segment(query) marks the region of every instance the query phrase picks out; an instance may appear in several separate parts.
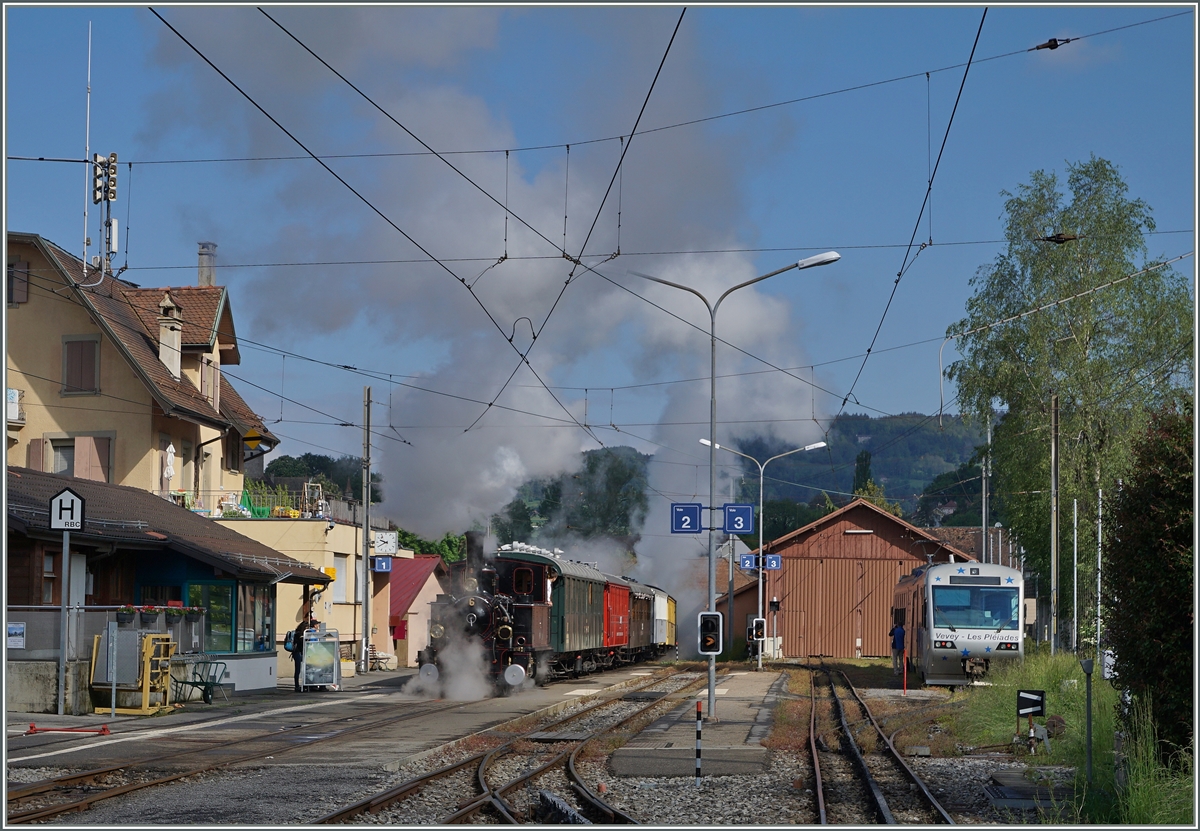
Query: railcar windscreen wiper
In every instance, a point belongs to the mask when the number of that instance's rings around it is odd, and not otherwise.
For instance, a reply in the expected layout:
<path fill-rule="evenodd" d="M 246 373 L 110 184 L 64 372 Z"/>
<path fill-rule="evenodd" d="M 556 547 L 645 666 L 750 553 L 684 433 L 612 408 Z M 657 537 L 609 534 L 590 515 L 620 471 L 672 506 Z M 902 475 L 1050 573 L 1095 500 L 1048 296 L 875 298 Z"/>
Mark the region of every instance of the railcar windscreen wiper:
<path fill-rule="evenodd" d="M 938 606 L 934 605 L 935 618 L 935 622 L 937 613 L 941 613 L 944 623 L 949 627 L 952 632 L 956 632 L 957 631 L 953 624 L 949 622 L 949 621 L 945 614 Z"/>

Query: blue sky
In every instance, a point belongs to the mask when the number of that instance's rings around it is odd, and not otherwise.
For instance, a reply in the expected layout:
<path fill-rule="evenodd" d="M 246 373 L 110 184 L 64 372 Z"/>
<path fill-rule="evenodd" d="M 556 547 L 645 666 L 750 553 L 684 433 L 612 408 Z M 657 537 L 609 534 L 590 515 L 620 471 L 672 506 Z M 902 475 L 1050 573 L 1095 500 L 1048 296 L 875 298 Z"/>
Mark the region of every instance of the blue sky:
<path fill-rule="evenodd" d="M 386 220 L 313 161 L 301 149 L 144 7 L 5 7 L 5 223 L 82 254 L 87 181 L 80 164 L 13 158 L 84 159 L 88 23 L 92 25 L 90 151 L 118 153 L 122 276 L 144 286 L 194 284 L 197 241 L 216 241 L 220 280 L 230 287 L 244 360 L 229 372 L 246 398 L 285 440 L 278 453 L 361 453 L 361 418 L 363 385 L 373 386 L 376 458 L 391 483 L 389 512 L 422 533 L 452 531 L 501 507 L 524 478 L 559 471 L 583 448 L 630 443 L 660 460 L 655 485 L 670 498 L 689 498 L 708 427 L 708 316 L 697 298 L 631 276 L 638 270 L 690 285 L 708 295 L 822 250 L 842 253 L 836 265 L 777 277 L 731 296 L 718 316 L 718 335 L 751 355 L 718 352 L 718 439 L 768 433 L 789 446 L 816 441 L 839 410 L 878 414 L 938 410 L 940 345 L 970 295 L 972 274 L 1001 251 L 1003 198 L 1039 169 L 1058 171 L 1095 153 L 1119 165 L 1132 194 L 1152 206 L 1159 231 L 1146 239 L 1150 259 L 1177 257 L 1195 249 L 1195 18 L 1190 6 L 991 6 L 947 137 L 947 128 L 984 10 L 982 6 L 688 8 L 647 102 L 682 7 L 265 7 L 275 20 L 440 153 L 472 181 L 429 154 L 327 160 Z M 421 147 L 253 7 L 163 7 L 157 12 L 317 155 L 417 153 Z M 915 227 L 920 250 L 884 312 Z M 930 202 L 917 225 L 929 174 L 945 139 Z M 517 369 L 532 326 L 541 330 L 527 366 Z M 596 270 L 574 269 L 560 256 L 566 224 L 566 250 Z M 1024 51 L 1053 37 L 1076 39 L 1055 50 Z M 299 358 L 372 370 L 371 377 Z M 626 143 L 623 169 L 599 209 Z M 397 227 L 445 265 L 431 262 Z M 1191 279 L 1193 259 L 1175 267 Z M 644 102 L 638 136 L 628 138 Z"/>

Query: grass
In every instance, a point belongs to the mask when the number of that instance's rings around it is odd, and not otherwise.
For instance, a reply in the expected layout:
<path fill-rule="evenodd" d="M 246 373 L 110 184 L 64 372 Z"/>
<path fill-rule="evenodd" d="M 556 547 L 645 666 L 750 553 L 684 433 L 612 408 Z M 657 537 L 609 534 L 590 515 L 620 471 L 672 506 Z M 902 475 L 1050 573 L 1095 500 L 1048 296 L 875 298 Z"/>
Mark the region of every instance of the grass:
<path fill-rule="evenodd" d="M 1063 766 L 1075 769 L 1075 801 L 1063 811 L 1067 822 L 1141 824 L 1194 824 L 1192 755 L 1180 756 L 1178 770 L 1169 770 L 1155 759 L 1153 734 L 1146 707 L 1136 708 L 1133 728 L 1125 741 L 1126 785 L 1118 789 L 1114 756 L 1119 692 L 1096 672 L 1092 684 L 1092 780 L 1087 777 L 1087 733 L 1086 677 L 1074 655 L 1037 652 L 1027 655 L 1022 665 L 1000 668 L 989 676 L 991 686 L 975 686 L 964 689 L 965 706 L 950 717 L 949 725 L 961 742 L 979 746 L 1009 744 L 1017 734 L 1023 741 L 1028 735 L 1028 720 L 1016 718 L 1017 690 L 1044 690 L 1046 695 L 1046 716 L 1062 715 L 1066 728 L 1062 736 L 1050 739 L 1051 751 L 1047 755 L 1044 744 L 1039 742 L 1035 756 L 1028 756 L 1022 745 L 1015 748 L 1030 764 L 1040 767 Z"/>
<path fill-rule="evenodd" d="M 1127 747 L 1125 772 L 1126 782 L 1117 805 L 1119 821 L 1124 824 L 1161 825 L 1185 824 L 1194 826 L 1194 758 L 1191 753 L 1181 752 L 1175 756 L 1176 766 L 1168 768 L 1160 763 L 1155 752 L 1157 743 L 1149 705 L 1136 702 L 1133 707 L 1131 737 Z"/>

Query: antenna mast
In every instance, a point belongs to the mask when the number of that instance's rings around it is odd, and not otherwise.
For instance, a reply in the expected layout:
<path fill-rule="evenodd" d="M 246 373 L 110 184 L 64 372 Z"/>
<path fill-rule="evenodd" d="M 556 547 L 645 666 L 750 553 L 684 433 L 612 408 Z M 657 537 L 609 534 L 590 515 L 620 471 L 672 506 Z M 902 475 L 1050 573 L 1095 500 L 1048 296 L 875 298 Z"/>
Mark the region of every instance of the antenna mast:
<path fill-rule="evenodd" d="M 85 192 L 85 203 L 83 215 L 84 223 L 82 266 L 81 280 L 86 282 L 87 276 L 88 251 L 90 244 L 88 233 L 89 170 L 90 152 L 90 119 L 91 71 L 92 24 L 89 20 L 88 31 L 87 76 L 85 117 L 85 152 L 84 156 Z"/>

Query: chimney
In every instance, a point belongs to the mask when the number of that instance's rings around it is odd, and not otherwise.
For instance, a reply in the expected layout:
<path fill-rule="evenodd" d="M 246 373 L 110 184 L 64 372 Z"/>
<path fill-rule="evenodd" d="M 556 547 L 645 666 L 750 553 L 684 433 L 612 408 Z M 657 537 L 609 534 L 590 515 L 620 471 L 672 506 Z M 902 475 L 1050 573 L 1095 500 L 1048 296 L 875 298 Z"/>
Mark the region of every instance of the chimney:
<path fill-rule="evenodd" d="M 181 361 L 181 332 L 182 326 L 179 307 L 175 305 L 167 292 L 159 304 L 160 314 L 158 318 L 159 326 L 159 358 L 176 380 L 180 379 Z"/>
<path fill-rule="evenodd" d="M 213 242 L 198 242 L 198 285 L 202 287 L 209 286 L 215 286 L 215 255 L 217 244 Z"/>

